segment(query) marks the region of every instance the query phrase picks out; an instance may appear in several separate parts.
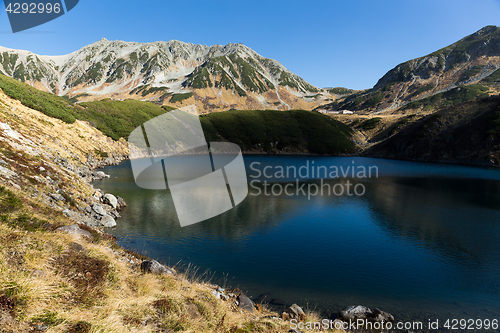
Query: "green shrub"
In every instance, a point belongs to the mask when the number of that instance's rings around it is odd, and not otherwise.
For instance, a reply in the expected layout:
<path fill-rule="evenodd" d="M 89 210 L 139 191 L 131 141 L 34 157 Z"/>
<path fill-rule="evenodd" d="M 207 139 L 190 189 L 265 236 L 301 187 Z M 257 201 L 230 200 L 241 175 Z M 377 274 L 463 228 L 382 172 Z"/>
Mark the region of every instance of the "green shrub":
<path fill-rule="evenodd" d="M 362 130 L 370 130 L 376 128 L 379 123 L 381 120 L 381 118 L 380 117 L 376 117 L 374 118 L 368 119 L 362 122 L 359 126 Z"/>
<path fill-rule="evenodd" d="M 108 136 L 115 140 L 122 138 L 127 138 L 134 129 L 138 126 L 149 120 L 166 112 L 166 109 L 152 103 L 134 100 L 117 101 L 108 100 L 80 103 L 85 109 L 78 112 L 79 119 L 85 120 Z"/>
<path fill-rule="evenodd" d="M 349 139 L 353 131 L 349 127 L 324 115 L 314 112 L 299 110 L 284 111 L 264 110 L 249 110 L 241 111 L 236 110 L 204 115 L 200 117 L 207 141 L 228 141 L 238 144 L 244 150 L 261 149 L 267 152 L 291 147 L 298 150 L 306 150 L 312 153 L 323 154 L 339 154 L 353 151 L 354 145 Z"/>
<path fill-rule="evenodd" d="M 0 75 L 0 87 L 4 92 L 5 94 L 14 99 L 19 100 L 24 105 L 28 107 L 39 111 L 51 117 L 57 118 L 67 123 L 74 123 L 76 119 L 76 113 L 73 105 L 61 97 L 48 93 L 39 90 L 26 84 L 17 81 L 4 75 Z"/>
<path fill-rule="evenodd" d="M 177 94 L 173 94 L 170 100 L 171 103 L 181 102 L 184 100 L 189 98 L 193 96 L 193 95 L 192 91 L 191 93 L 185 93 Z"/>
<path fill-rule="evenodd" d="M 1 188 L 0 186 L 0 212 L 5 213 L 10 213 L 18 210 L 22 208 L 23 206 L 22 201 L 18 198 L 9 190 L 2 186 Z"/>

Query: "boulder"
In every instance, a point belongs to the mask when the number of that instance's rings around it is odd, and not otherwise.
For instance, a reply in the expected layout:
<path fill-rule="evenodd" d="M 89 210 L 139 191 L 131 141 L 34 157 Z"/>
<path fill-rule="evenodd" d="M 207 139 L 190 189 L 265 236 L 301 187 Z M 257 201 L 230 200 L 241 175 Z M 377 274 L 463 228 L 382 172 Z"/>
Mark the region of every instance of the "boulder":
<path fill-rule="evenodd" d="M 64 197 L 60 194 L 56 193 L 52 193 L 48 195 L 53 199 L 57 201 L 64 201 L 62 202 L 66 201 Z"/>
<path fill-rule="evenodd" d="M 252 301 L 246 296 L 242 294 L 241 293 L 238 297 L 238 302 L 239 302 L 238 306 L 239 308 L 250 312 L 253 313 L 254 309 L 254 306 Z"/>
<path fill-rule="evenodd" d="M 174 274 L 175 272 L 174 270 L 161 264 L 155 260 L 146 260 L 141 263 L 140 267 L 142 271 L 155 274 Z"/>
<path fill-rule="evenodd" d="M 95 178 L 99 180 L 102 179 L 107 178 L 111 177 L 110 176 L 106 174 L 102 171 L 97 171 L 95 174 Z"/>
<path fill-rule="evenodd" d="M 120 197 L 117 197 L 118 209 L 121 209 L 127 206 L 127 205 L 124 199 Z"/>
<path fill-rule="evenodd" d="M 56 231 L 60 231 L 73 235 L 79 235 L 84 236 L 89 238 L 93 238 L 92 234 L 89 232 L 80 228 L 79 226 L 75 224 L 76 225 L 72 225 L 60 227 L 56 229 Z"/>
<path fill-rule="evenodd" d="M 100 222 L 104 227 L 109 228 L 114 227 L 117 225 L 115 219 L 109 215 L 104 215 L 100 221 Z"/>
<path fill-rule="evenodd" d="M 306 317 L 305 313 L 304 312 L 301 307 L 300 308 L 297 304 L 293 304 L 285 311 L 290 317 L 291 319 L 295 319 L 299 321 L 304 321 Z"/>
<path fill-rule="evenodd" d="M 73 242 L 69 244 L 69 249 L 77 253 L 87 253 L 88 251 L 84 246 L 78 243 L 74 242 Z"/>
<path fill-rule="evenodd" d="M 103 216 L 106 215 L 107 215 L 107 213 L 102 206 L 98 204 L 94 204 L 92 207 L 93 211 L 98 214 Z"/>
<path fill-rule="evenodd" d="M 355 321 L 359 319 L 363 319 L 364 320 L 382 322 L 380 321 L 389 322 L 387 321 L 393 322 L 394 318 L 391 314 L 387 313 L 376 308 L 372 310 L 372 309 L 360 305 L 356 306 L 349 306 L 344 309 L 339 313 L 338 318 L 346 322 L 351 321 Z"/>
<path fill-rule="evenodd" d="M 116 197 L 114 195 L 110 194 L 105 194 L 103 197 L 103 201 L 104 203 L 109 205 L 115 209 L 118 207 L 118 201 Z"/>

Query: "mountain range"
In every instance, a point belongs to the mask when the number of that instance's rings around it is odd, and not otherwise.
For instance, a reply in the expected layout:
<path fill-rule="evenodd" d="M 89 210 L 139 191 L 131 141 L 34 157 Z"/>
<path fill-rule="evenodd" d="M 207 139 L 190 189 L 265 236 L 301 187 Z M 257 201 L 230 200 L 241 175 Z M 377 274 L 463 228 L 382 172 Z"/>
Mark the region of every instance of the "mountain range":
<path fill-rule="evenodd" d="M 0 73 L 29 84 L 39 89 L 70 98 L 74 101 L 89 101 L 107 98 L 116 99 L 136 99 L 152 101 L 158 104 L 177 106 L 196 103 L 199 110 L 206 112 L 234 109 L 274 109 L 283 110 L 300 108 L 309 109 L 332 97 L 327 91 L 319 89 L 288 70 L 277 61 L 263 57 L 243 44 L 235 44 L 207 46 L 175 41 L 147 43 L 112 41 L 103 39 L 70 54 L 61 56 L 41 56 L 28 51 L 16 50 L 0 47 Z"/>
<path fill-rule="evenodd" d="M 478 95 L 495 95 L 500 93 L 497 83 L 500 78 L 500 27 L 486 26 L 475 33 L 428 55 L 401 63 L 385 74 L 372 89 L 356 91 L 343 88 L 323 89 L 314 86 L 287 69 L 277 61 L 262 56 L 243 44 L 234 44 L 206 46 L 176 41 L 145 43 L 101 40 L 86 46 L 75 52 L 61 56 L 41 56 L 28 51 L 16 50 L 0 47 L 0 73 L 29 84 L 39 89 L 65 97 L 74 102 L 101 100 L 106 98 L 122 100 L 137 99 L 175 107 L 191 104 L 196 104 L 201 113 L 239 109 L 317 109 L 348 110 L 369 113 L 377 113 L 412 108 L 421 108 L 427 105 L 426 99 L 438 95 L 432 102 L 448 98 L 447 92 L 456 93 L 463 87 L 468 87 L 459 94 Z"/>

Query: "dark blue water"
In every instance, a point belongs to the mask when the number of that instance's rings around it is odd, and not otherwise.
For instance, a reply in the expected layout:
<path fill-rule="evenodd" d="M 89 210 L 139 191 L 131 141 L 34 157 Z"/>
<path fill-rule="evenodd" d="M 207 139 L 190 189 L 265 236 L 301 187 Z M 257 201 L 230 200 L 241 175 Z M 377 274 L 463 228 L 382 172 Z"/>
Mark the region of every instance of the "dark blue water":
<path fill-rule="evenodd" d="M 140 189 L 134 183 L 129 162 L 104 169 L 112 178 L 94 183 L 96 187 L 123 197 L 128 204 L 112 233 L 118 237 L 119 244 L 170 264 L 190 263 L 199 268 L 200 274 L 208 269 L 214 282 L 241 288 L 254 297 L 267 292 L 273 297 L 327 312 L 335 312 L 346 306 L 359 304 L 388 311 L 400 319 L 467 318 L 500 318 L 500 170 L 494 169 L 361 158 L 293 156 L 250 156 L 244 157 L 250 182 L 268 165 L 267 174 L 273 174 L 270 180 L 261 175 L 250 189 L 250 195 L 235 209 L 201 223 L 180 228 L 170 191 L 153 191 Z M 275 176 L 279 166 L 316 166 L 365 168 L 376 166 L 378 173 L 373 172 L 371 178 L 346 176 L 321 182 L 316 176 L 300 180 L 300 184 L 331 185 L 362 184 L 365 191 L 362 196 L 326 193 L 322 195 L 255 195 L 259 190 L 265 191 L 264 179 L 271 185 L 278 183 L 284 186 L 295 178 Z"/>

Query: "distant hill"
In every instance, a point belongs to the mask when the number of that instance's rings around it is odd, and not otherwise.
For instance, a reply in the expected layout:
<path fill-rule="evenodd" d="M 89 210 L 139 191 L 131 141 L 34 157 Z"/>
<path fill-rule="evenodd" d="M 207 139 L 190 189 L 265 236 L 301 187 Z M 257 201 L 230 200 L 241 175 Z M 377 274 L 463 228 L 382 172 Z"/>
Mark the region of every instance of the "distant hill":
<path fill-rule="evenodd" d="M 485 166 L 500 166 L 500 96 L 493 96 L 472 101 L 456 104 L 452 106 L 444 107 L 434 113 L 414 121 L 401 121 L 393 128 L 399 132 L 374 145 L 363 153 L 367 156 L 422 161 L 454 163 Z"/>
<path fill-rule="evenodd" d="M 455 92 L 459 92 L 461 87 L 466 87 L 471 84 L 475 84 L 475 88 L 464 88 L 470 92 L 465 97 L 469 100 L 487 95 L 495 95 L 500 93 L 500 28 L 495 26 L 487 26 L 473 34 L 462 39 L 457 42 L 423 57 L 413 59 L 398 65 L 383 76 L 372 89 L 354 93 L 342 99 L 321 107 L 336 109 L 346 109 L 368 113 L 380 111 L 396 110 L 403 107 L 418 109 L 431 105 L 440 104 L 443 98 L 447 99 L 446 104 L 464 102 L 463 98 L 452 96 Z M 473 94 L 469 91 L 476 92 L 482 96 Z M 424 99 L 428 100 L 420 103 Z"/>
<path fill-rule="evenodd" d="M 331 97 L 329 93 L 319 89 L 288 70 L 277 61 L 263 57 L 243 44 L 235 44 L 206 46 L 176 41 L 146 43 L 111 41 L 103 39 L 70 54 L 61 56 L 40 56 L 28 51 L 16 50 L 0 47 L 0 73 L 29 84 L 39 89 L 59 95 L 71 98 L 73 102 L 99 100 L 104 98 L 125 99 L 130 98 L 151 101 L 160 104 L 175 106 L 196 103 L 200 112 L 219 111 L 233 109 L 274 109 L 287 110 L 295 108 L 311 109 Z"/>

